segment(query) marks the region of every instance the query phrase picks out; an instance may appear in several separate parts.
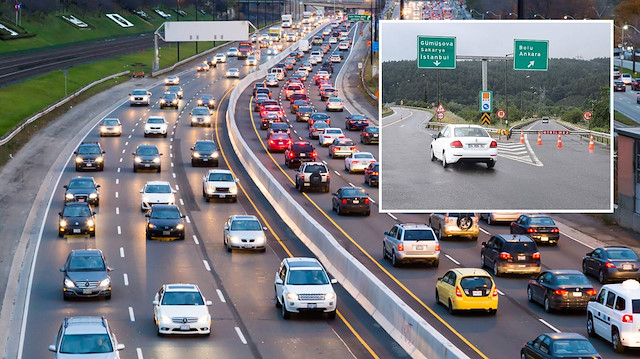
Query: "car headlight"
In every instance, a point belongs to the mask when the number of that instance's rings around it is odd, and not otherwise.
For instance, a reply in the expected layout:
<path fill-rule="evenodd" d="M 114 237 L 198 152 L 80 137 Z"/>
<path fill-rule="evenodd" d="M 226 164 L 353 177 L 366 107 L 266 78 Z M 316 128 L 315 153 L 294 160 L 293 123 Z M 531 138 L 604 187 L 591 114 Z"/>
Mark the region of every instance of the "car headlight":
<path fill-rule="evenodd" d="M 160 163 L 160 159 L 159 157 L 155 157 L 153 160 L 153 163 Z"/>
<path fill-rule="evenodd" d="M 194 152 L 193 155 L 194 158 L 199 158 L 200 156 L 201 155 L 197 152 Z"/>
<path fill-rule="evenodd" d="M 267 239 L 263 236 L 258 236 L 257 238 L 256 236 L 256 241 L 259 242 L 263 242 Z"/>
<path fill-rule="evenodd" d="M 62 221 L 61 219 L 59 223 L 60 227 L 66 227 L 67 224 L 66 220 L 63 219 Z"/>
<path fill-rule="evenodd" d="M 76 157 L 75 161 L 77 162 L 75 163 L 81 163 L 83 162 L 83 158 L 79 157 Z"/>
<path fill-rule="evenodd" d="M 325 300 L 332 300 L 336 298 L 336 297 L 335 293 L 326 293 L 325 296 Z"/>
<path fill-rule="evenodd" d="M 230 239 L 231 242 L 235 242 L 239 240 L 239 237 L 235 236 L 231 236 Z"/>
<path fill-rule="evenodd" d="M 211 121 L 210 117 L 205 117 L 204 120 L 206 122 L 210 122 Z"/>
<path fill-rule="evenodd" d="M 93 227 L 94 225 L 94 221 L 90 219 L 90 221 L 89 219 L 86 223 L 89 227 Z"/>
<path fill-rule="evenodd" d="M 135 160 L 136 163 L 141 163 L 142 161 L 141 157 L 137 156 L 136 156 L 134 160 Z"/>
<path fill-rule="evenodd" d="M 142 202 L 149 202 L 148 198 L 144 195 L 142 195 L 142 199 L 141 197 Z"/>
<path fill-rule="evenodd" d="M 214 152 L 212 155 L 213 158 L 218 158 L 219 155 L 218 152 Z"/>
<path fill-rule="evenodd" d="M 71 288 L 75 287 L 75 283 L 70 279 L 69 278 L 65 278 L 64 282 L 64 286 L 67 288 Z"/>
<path fill-rule="evenodd" d="M 97 196 L 97 193 L 91 193 L 89 196 L 90 199 L 93 199 L 97 198 L 98 194 Z"/>
<path fill-rule="evenodd" d="M 94 160 L 99 163 L 103 162 L 104 158 L 102 157 L 98 157 Z"/>
<path fill-rule="evenodd" d="M 207 314 L 207 316 L 203 316 L 198 318 L 198 323 L 207 324 L 205 323 L 210 323 L 210 318 Z"/>
<path fill-rule="evenodd" d="M 171 318 L 165 315 L 160 315 L 160 322 L 165 323 L 171 323 Z"/>
<path fill-rule="evenodd" d="M 107 287 L 110 286 L 110 279 L 108 278 L 103 280 L 99 283 L 99 286 L 103 287 Z"/>
<path fill-rule="evenodd" d="M 299 298 L 299 296 L 297 294 L 293 293 L 287 293 L 286 298 L 292 300 L 298 300 Z"/>
<path fill-rule="evenodd" d="M 202 100 L 197 100 L 198 105 L 202 105 Z"/>
<path fill-rule="evenodd" d="M 197 122 L 197 118 L 193 117 L 191 117 L 191 122 Z"/>
<path fill-rule="evenodd" d="M 148 226 L 148 228 L 152 229 L 155 228 L 155 225 L 151 223 L 149 223 Z"/>
<path fill-rule="evenodd" d="M 184 228 L 184 224 L 181 223 L 179 224 L 175 227 L 179 230 L 183 230 Z"/>
<path fill-rule="evenodd" d="M 132 95 L 130 98 L 130 101 L 134 101 L 135 99 Z"/>
<path fill-rule="evenodd" d="M 175 100 L 172 100 L 172 103 L 175 104 L 177 103 L 177 100 L 173 99 Z"/>
<path fill-rule="evenodd" d="M 160 102 L 161 103 L 165 103 L 166 102 L 165 99 L 161 99 Z"/>
<path fill-rule="evenodd" d="M 66 199 L 70 200 L 74 198 L 74 195 L 70 193 L 67 193 L 65 197 L 66 197 Z"/>
<path fill-rule="evenodd" d="M 213 105 L 214 103 L 213 99 L 212 101 L 211 99 L 209 102 L 210 105 Z"/>
<path fill-rule="evenodd" d="M 107 131 L 107 128 L 103 126 L 101 126 L 100 129 L 101 132 L 103 132 Z"/>
<path fill-rule="evenodd" d="M 237 186 L 231 186 L 230 189 L 230 193 L 233 194 L 237 194 Z"/>

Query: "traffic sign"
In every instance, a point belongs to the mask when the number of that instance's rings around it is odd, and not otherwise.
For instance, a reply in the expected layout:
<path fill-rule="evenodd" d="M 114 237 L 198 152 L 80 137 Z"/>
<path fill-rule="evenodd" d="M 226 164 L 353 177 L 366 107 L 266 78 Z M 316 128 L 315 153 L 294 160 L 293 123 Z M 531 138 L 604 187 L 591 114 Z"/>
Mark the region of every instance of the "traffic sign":
<path fill-rule="evenodd" d="M 480 112 L 487 113 L 493 112 L 492 111 L 492 91 L 479 91 L 479 96 Z"/>
<path fill-rule="evenodd" d="M 443 120 L 445 115 L 444 112 L 439 112 L 437 113 L 437 117 L 439 120 Z"/>
<path fill-rule="evenodd" d="M 348 14 L 347 17 L 348 21 L 370 21 L 371 19 L 371 15 L 353 14 Z"/>
<path fill-rule="evenodd" d="M 482 113 L 481 120 L 482 125 L 490 125 L 491 123 L 491 117 L 490 113 Z"/>
<path fill-rule="evenodd" d="M 446 111 L 443 105 L 441 104 L 443 103 L 440 103 L 436 110 L 437 113 L 442 113 L 446 112 Z"/>
<path fill-rule="evenodd" d="M 514 59 L 513 64 L 515 70 L 544 71 L 548 71 L 548 60 L 549 40 L 522 40 L 514 39 Z"/>
<path fill-rule="evenodd" d="M 372 42 L 371 45 L 372 52 L 378 52 L 379 50 L 379 42 L 375 41 L 376 42 Z"/>
<path fill-rule="evenodd" d="M 456 69 L 456 37 L 423 36 L 419 35 L 417 39 L 418 53 L 418 58 L 417 60 L 418 68 L 441 69 Z"/>
<path fill-rule="evenodd" d="M 583 119 L 587 121 L 591 120 L 592 116 L 592 112 L 588 111 L 585 111 L 583 114 Z"/>
<path fill-rule="evenodd" d="M 496 113 L 497 117 L 500 119 L 504 119 L 506 115 L 506 112 L 503 110 L 498 110 Z"/>

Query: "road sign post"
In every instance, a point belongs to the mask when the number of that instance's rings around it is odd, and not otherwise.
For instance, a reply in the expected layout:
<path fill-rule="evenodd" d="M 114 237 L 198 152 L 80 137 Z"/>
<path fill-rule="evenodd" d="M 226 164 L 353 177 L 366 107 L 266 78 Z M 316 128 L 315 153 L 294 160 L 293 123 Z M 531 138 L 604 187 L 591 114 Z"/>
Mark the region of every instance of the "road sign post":
<path fill-rule="evenodd" d="M 514 39 L 514 58 L 513 65 L 515 70 L 542 71 L 548 71 L 548 60 L 549 40 L 524 40 Z"/>
<path fill-rule="evenodd" d="M 493 112 L 492 111 L 492 91 L 480 91 L 479 94 L 479 100 L 480 112 L 487 113 Z"/>
<path fill-rule="evenodd" d="M 423 36 L 419 35 L 417 39 L 418 55 L 417 63 L 419 68 L 436 69 L 456 69 L 456 37 Z"/>
<path fill-rule="evenodd" d="M 371 21 L 371 15 L 355 14 L 348 14 L 347 17 L 348 17 L 348 21 Z"/>
<path fill-rule="evenodd" d="M 446 110 L 442 104 L 443 103 L 440 103 L 437 108 L 436 111 L 438 120 L 442 120 L 444 119 Z"/>

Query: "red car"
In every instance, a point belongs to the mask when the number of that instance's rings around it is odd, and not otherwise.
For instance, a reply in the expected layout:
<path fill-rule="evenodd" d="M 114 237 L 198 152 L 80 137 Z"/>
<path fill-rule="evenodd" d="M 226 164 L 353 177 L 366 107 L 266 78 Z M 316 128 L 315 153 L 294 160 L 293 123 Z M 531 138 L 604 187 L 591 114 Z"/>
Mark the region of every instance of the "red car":
<path fill-rule="evenodd" d="M 292 140 L 289 134 L 285 133 L 275 133 L 270 136 L 267 145 L 269 152 L 282 152 L 286 150 L 291 144 Z"/>

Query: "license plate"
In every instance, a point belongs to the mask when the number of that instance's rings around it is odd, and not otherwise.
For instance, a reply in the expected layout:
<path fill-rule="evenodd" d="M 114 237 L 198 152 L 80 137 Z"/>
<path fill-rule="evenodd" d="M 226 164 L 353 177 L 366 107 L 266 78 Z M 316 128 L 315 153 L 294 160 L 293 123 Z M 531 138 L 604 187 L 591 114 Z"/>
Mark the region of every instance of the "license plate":
<path fill-rule="evenodd" d="M 145 167 L 150 167 L 150 164 L 145 164 Z"/>
<path fill-rule="evenodd" d="M 91 163 L 87 163 L 86 166 L 88 167 L 92 167 L 92 164 Z"/>
<path fill-rule="evenodd" d="M 548 241 L 548 237 L 546 236 L 541 236 L 541 241 Z"/>
<path fill-rule="evenodd" d="M 304 186 L 310 186 L 310 183 L 304 183 Z"/>
<path fill-rule="evenodd" d="M 223 194 L 222 194 L 218 196 L 221 198 L 225 198 L 227 196 Z"/>
<path fill-rule="evenodd" d="M 473 291 L 472 294 L 474 296 L 482 296 L 482 291 Z"/>
<path fill-rule="evenodd" d="M 422 245 L 416 245 L 415 247 L 414 245 L 414 250 L 424 250 L 424 246 Z"/>
<path fill-rule="evenodd" d="M 182 331 L 186 331 L 190 330 L 190 325 L 186 324 L 182 324 L 184 325 L 180 325 L 180 330 Z"/>
<path fill-rule="evenodd" d="M 526 256 L 519 255 L 518 258 L 519 261 L 523 261 L 526 260 Z"/>
<path fill-rule="evenodd" d="M 163 231 L 163 235 L 167 236 L 170 235 L 170 231 Z"/>
<path fill-rule="evenodd" d="M 521 268 L 526 267 L 526 265 L 525 264 L 521 264 L 517 266 Z"/>
<path fill-rule="evenodd" d="M 313 309 L 317 308 L 317 304 L 315 303 L 308 303 L 307 306 L 307 308 L 312 309 Z"/>
<path fill-rule="evenodd" d="M 201 159 L 204 161 L 208 161 L 210 159 L 205 158 Z"/>
<path fill-rule="evenodd" d="M 632 265 L 628 264 L 625 264 L 622 266 L 623 270 L 630 270 L 632 269 Z"/>
<path fill-rule="evenodd" d="M 482 146 L 482 144 L 468 144 L 468 148 L 481 148 Z"/>
<path fill-rule="evenodd" d="M 359 204 L 359 200 L 353 200 L 353 202 L 351 203 L 355 204 Z"/>
<path fill-rule="evenodd" d="M 304 153 L 300 153 L 300 157 L 306 157 L 306 154 Z"/>
<path fill-rule="evenodd" d="M 378 137 L 379 135 L 378 134 L 374 134 L 373 137 Z"/>
<path fill-rule="evenodd" d="M 80 198 L 79 197 L 78 202 L 85 202 L 85 199 L 84 198 Z"/>
<path fill-rule="evenodd" d="M 85 294 L 92 294 L 92 290 L 90 289 L 83 289 L 82 293 Z"/>
<path fill-rule="evenodd" d="M 73 233 L 81 233 L 81 229 L 73 229 Z"/>
<path fill-rule="evenodd" d="M 254 246 L 250 244 L 246 244 L 245 246 L 244 244 L 244 248 L 253 248 Z"/>
<path fill-rule="evenodd" d="M 575 297 L 580 297 L 582 296 L 582 292 L 574 292 L 573 295 Z"/>

